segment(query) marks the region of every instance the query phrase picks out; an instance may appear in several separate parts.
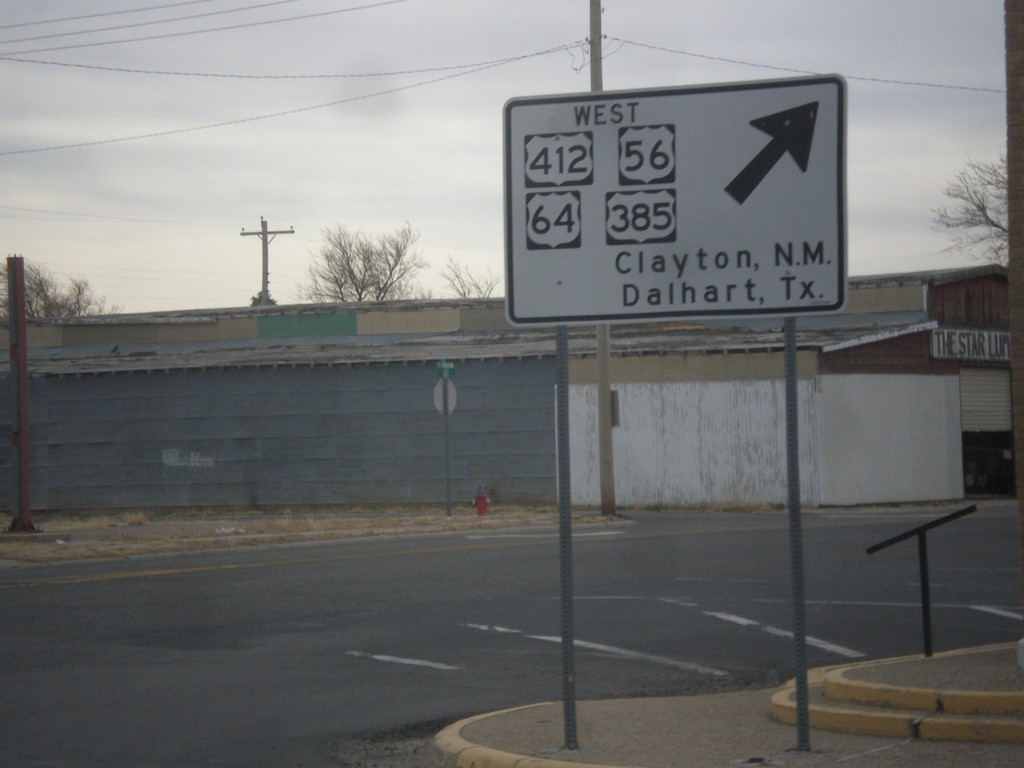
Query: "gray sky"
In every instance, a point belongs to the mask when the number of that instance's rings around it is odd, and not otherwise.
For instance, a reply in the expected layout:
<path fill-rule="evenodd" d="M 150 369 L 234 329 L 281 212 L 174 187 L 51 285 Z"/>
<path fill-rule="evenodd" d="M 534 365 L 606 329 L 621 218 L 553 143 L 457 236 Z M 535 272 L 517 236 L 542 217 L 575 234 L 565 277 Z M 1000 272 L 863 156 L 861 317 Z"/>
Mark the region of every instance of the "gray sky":
<path fill-rule="evenodd" d="M 270 291 L 279 303 L 295 303 L 325 228 L 337 224 L 372 234 L 408 223 L 421 232 L 418 248 L 432 266 L 420 280 L 437 298 L 449 294 L 440 273 L 449 256 L 478 274 L 503 274 L 502 108 L 513 97 L 589 91 L 588 0 L 192 0 L 4 0 L 0 8 L 0 237 L 4 255 L 19 254 L 61 276 L 85 277 L 107 301 L 129 311 L 245 306 L 260 287 L 260 239 L 238 234 L 258 229 L 263 215 L 272 229 L 296 228 L 270 245 Z M 848 255 L 852 275 L 930 269 L 967 263 L 932 226 L 932 210 L 946 202 L 941 190 L 968 159 L 996 160 L 1005 150 L 1003 2 L 995 0 L 605 0 L 603 17 L 605 90 L 669 87 L 838 73 L 848 82 Z"/>

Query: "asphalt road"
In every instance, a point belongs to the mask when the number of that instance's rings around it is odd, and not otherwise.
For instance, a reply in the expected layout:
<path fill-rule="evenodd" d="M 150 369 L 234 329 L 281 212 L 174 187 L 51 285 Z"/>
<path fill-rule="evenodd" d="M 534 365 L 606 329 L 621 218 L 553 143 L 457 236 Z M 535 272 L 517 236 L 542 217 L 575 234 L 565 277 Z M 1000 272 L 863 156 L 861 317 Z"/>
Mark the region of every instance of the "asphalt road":
<path fill-rule="evenodd" d="M 15 767 L 425 765 L 416 747 L 441 726 L 468 714 L 561 697 L 559 567 L 557 533 L 535 530 L 393 538 L 0 569 L 0 631 L 6 660 L 0 671 L 0 764 Z M 573 545 L 576 695 L 582 698 L 657 695 L 773 684 L 793 674 L 791 578 L 786 514 L 662 513 L 639 513 L 621 527 L 577 531 Z M 921 651 L 917 547 L 913 540 L 868 557 L 864 548 L 942 513 L 902 509 L 875 515 L 861 511 L 809 514 L 803 525 L 809 666 Z M 936 650 L 1020 639 L 1022 627 L 1016 506 L 997 502 L 928 536 Z"/>

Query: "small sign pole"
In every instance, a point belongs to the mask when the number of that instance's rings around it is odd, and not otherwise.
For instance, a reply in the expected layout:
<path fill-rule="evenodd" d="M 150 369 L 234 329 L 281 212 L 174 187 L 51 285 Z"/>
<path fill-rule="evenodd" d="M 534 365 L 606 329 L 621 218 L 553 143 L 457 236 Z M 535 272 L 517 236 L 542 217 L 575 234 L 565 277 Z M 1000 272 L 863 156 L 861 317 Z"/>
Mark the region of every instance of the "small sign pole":
<path fill-rule="evenodd" d="M 452 516 L 450 469 L 450 451 L 449 428 L 449 388 L 447 379 L 442 380 L 443 398 L 445 460 L 446 509 L 448 518 Z"/>

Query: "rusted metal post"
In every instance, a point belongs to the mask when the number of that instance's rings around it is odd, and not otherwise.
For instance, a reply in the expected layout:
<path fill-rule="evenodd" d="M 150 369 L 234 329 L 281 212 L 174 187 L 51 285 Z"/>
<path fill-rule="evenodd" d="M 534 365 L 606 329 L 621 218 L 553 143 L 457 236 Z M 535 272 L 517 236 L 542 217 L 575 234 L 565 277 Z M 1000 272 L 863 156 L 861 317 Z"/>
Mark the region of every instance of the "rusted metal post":
<path fill-rule="evenodd" d="M 19 255 L 7 258 L 8 298 L 8 320 L 10 347 L 12 394 L 15 416 L 12 432 L 12 441 L 15 446 L 16 461 L 15 486 L 13 496 L 13 520 L 9 528 L 10 532 L 32 532 L 37 531 L 31 520 L 30 508 L 29 449 L 30 440 L 28 399 L 28 380 L 24 261 Z"/>

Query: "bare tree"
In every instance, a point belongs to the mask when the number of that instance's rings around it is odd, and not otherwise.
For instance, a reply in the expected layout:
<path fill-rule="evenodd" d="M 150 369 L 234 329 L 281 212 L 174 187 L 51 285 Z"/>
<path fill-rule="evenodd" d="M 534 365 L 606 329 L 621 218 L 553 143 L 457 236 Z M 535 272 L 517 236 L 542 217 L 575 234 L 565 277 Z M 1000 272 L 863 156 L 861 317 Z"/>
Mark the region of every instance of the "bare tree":
<path fill-rule="evenodd" d="M 418 291 L 414 281 L 415 275 L 427 266 L 424 259 L 411 249 L 420 235 L 407 223 L 394 231 L 370 237 L 358 231 L 354 232 L 338 225 L 324 230 L 324 242 L 317 255 L 317 259 L 308 269 L 309 282 L 302 292 L 304 297 L 315 302 L 346 302 L 377 301 L 410 298 Z"/>
<path fill-rule="evenodd" d="M 85 316 L 90 315 L 113 314 L 119 312 L 121 308 L 114 306 L 107 306 L 104 298 L 97 295 L 87 280 L 83 278 L 68 278 L 63 282 L 43 267 L 26 263 L 24 268 L 25 278 L 25 301 L 26 317 L 32 319 Z M 0 318 L 7 318 L 9 303 L 7 278 L 5 274 L 0 283 Z"/>
<path fill-rule="evenodd" d="M 975 259 L 1004 265 L 1008 264 L 1008 197 L 1006 156 L 996 161 L 969 161 L 944 191 L 945 196 L 954 201 L 953 208 L 941 207 L 932 211 L 937 228 L 949 230 L 954 242 L 953 248 Z"/>
<path fill-rule="evenodd" d="M 488 269 L 486 276 L 475 275 L 464 265 L 449 257 L 442 275 L 457 297 L 464 298 L 489 298 L 500 283 L 500 278 L 496 276 Z"/>

